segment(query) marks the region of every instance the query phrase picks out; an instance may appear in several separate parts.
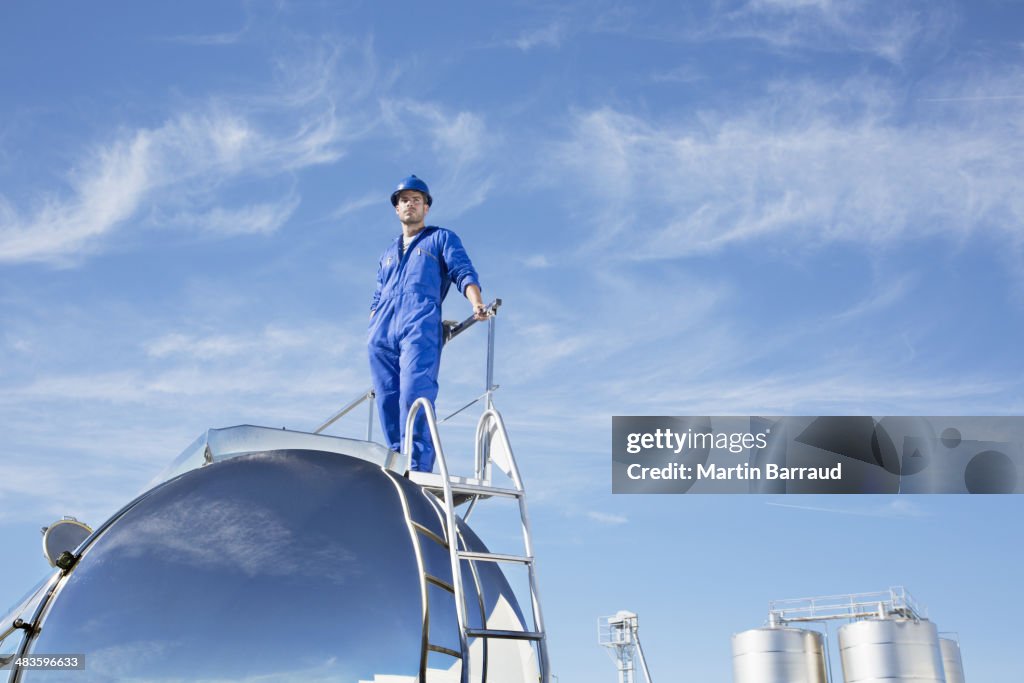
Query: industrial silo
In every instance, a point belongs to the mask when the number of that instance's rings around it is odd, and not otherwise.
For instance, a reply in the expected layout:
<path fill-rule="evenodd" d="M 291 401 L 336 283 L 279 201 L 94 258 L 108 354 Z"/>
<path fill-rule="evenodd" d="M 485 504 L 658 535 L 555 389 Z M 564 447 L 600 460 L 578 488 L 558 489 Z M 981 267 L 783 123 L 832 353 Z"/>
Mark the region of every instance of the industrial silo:
<path fill-rule="evenodd" d="M 791 628 L 758 628 L 732 635 L 734 683 L 827 683 L 823 638 L 821 634 L 815 631 Z"/>
<path fill-rule="evenodd" d="M 944 637 L 939 638 L 940 648 L 946 680 L 946 683 L 965 683 L 965 680 L 959 643 L 955 639 Z"/>
<path fill-rule="evenodd" d="M 845 683 L 946 683 L 936 627 L 931 621 L 893 618 L 867 619 L 848 624 L 839 629 L 839 643 Z"/>

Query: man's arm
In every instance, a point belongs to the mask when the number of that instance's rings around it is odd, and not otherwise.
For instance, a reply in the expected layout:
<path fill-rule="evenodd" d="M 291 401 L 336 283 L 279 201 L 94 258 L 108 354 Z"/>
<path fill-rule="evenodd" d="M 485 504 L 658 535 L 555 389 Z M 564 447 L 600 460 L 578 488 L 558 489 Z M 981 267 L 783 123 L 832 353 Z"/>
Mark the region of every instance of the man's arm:
<path fill-rule="evenodd" d="M 480 287 L 475 284 L 470 284 L 465 287 L 465 295 L 472 305 L 474 310 L 474 318 L 477 320 L 485 320 L 488 316 L 482 298 Z"/>
<path fill-rule="evenodd" d="M 375 313 L 380 297 L 383 286 L 383 263 L 384 257 L 382 256 L 378 264 L 378 268 L 376 277 L 375 290 L 371 301 L 370 312 L 370 320 L 374 317 Z"/>
<path fill-rule="evenodd" d="M 445 262 L 452 280 L 473 306 L 475 319 L 484 321 L 487 317 L 481 293 L 478 276 L 458 236 L 453 231 L 444 231 L 443 253 Z"/>

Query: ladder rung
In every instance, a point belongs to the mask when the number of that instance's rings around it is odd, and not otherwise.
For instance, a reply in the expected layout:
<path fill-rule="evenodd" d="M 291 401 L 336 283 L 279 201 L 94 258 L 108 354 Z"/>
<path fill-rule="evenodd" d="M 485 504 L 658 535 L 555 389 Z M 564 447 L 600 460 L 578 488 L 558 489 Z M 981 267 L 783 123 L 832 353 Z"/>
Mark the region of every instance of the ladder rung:
<path fill-rule="evenodd" d="M 449 480 L 453 493 L 472 495 L 482 495 L 516 497 L 521 497 L 524 492 L 513 489 L 492 486 L 482 483 L 480 479 L 457 477 L 450 477 Z M 409 475 L 409 480 L 428 490 L 439 493 L 444 491 L 444 479 L 440 474 L 413 472 Z"/>
<path fill-rule="evenodd" d="M 540 632 L 485 629 L 466 629 L 466 635 L 470 637 L 479 637 L 538 641 L 543 639 L 544 635 Z"/>
<path fill-rule="evenodd" d="M 459 551 L 460 558 L 468 560 L 488 561 L 495 562 L 509 562 L 526 564 L 530 564 L 534 559 L 530 557 L 506 554 L 502 554 L 486 552 L 464 551 Z"/>
<path fill-rule="evenodd" d="M 412 524 L 418 532 L 426 536 L 446 549 L 449 547 L 446 540 L 425 526 L 417 522 L 413 521 Z"/>
<path fill-rule="evenodd" d="M 454 650 L 441 646 L 432 644 L 428 644 L 427 647 L 428 650 L 441 653 L 460 659 L 462 659 L 462 654 Z"/>
<path fill-rule="evenodd" d="M 505 497 L 520 498 L 523 494 L 523 492 L 513 489 L 471 484 L 456 484 L 452 483 L 451 488 L 453 493 L 462 493 L 474 495 L 500 496 Z M 436 489 L 443 492 L 443 487 Z"/>
<path fill-rule="evenodd" d="M 424 574 L 424 577 L 427 582 L 432 584 L 449 592 L 454 593 L 455 591 L 454 586 L 450 583 L 432 575 Z"/>

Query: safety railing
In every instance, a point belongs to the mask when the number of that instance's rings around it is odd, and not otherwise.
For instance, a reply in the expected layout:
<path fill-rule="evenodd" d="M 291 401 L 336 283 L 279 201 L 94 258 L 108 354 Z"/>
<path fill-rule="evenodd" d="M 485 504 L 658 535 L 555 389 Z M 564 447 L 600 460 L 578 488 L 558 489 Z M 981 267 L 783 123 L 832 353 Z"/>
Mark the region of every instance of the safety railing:
<path fill-rule="evenodd" d="M 900 616 L 917 620 L 927 617 L 926 613 L 902 586 L 897 586 L 881 592 L 850 594 L 770 601 L 769 606 L 769 622 L 771 626 L 788 623 L 822 621 L 837 619 L 854 619 L 872 617 Z"/>
<path fill-rule="evenodd" d="M 493 381 L 494 360 L 495 319 L 498 310 L 502 303 L 502 299 L 496 299 L 485 307 L 488 326 L 486 377 L 484 393 L 441 420 L 442 424 L 481 400 L 486 400 L 486 406 L 490 409 L 493 392 L 499 388 Z M 365 402 L 369 404 L 367 421 L 366 440 L 373 441 L 373 434 L 375 393 L 372 386 L 364 392 L 353 399 L 315 429 L 313 433 L 319 434 L 353 411 Z M 444 345 L 480 321 L 473 315 L 460 322 L 444 321 L 443 338 Z"/>

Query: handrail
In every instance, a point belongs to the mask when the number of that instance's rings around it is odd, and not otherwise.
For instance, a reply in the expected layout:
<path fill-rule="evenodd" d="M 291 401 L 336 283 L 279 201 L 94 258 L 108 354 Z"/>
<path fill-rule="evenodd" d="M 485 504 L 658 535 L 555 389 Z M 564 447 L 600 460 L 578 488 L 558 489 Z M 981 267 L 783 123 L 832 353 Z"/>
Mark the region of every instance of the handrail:
<path fill-rule="evenodd" d="M 862 618 L 875 616 L 883 618 L 891 614 L 898 614 L 917 620 L 927 617 L 926 611 L 921 608 L 903 586 L 894 586 L 885 591 L 778 600 L 769 601 L 769 624 L 826 621 L 824 620 Z"/>
<path fill-rule="evenodd" d="M 370 401 L 366 441 L 372 441 L 373 419 L 373 400 L 376 396 L 372 386 L 348 403 L 313 431 L 314 434 L 319 434 L 365 401 Z M 485 389 L 485 393 L 481 398 L 486 397 L 490 408 L 490 395 L 498 388 L 493 382 L 494 328 L 493 319 L 502 303 L 501 298 L 497 298 L 484 307 L 489 325 L 488 338 L 487 377 Z M 442 346 L 480 321 L 473 314 L 461 322 L 444 321 L 443 325 L 442 338 Z M 479 400 L 479 398 L 444 419 L 447 420 Z"/>
<path fill-rule="evenodd" d="M 459 628 L 460 652 L 468 654 L 468 645 L 466 632 L 467 624 L 464 600 L 464 590 L 460 562 L 458 555 L 458 531 L 454 509 L 453 493 L 448 469 L 441 443 L 432 403 L 425 397 L 420 397 L 411 405 L 407 418 L 403 454 L 407 454 L 409 459 L 406 471 L 411 467 L 413 430 L 414 422 L 420 410 L 424 412 L 442 479 L 445 504 L 446 529 L 455 599 L 456 616 Z M 461 671 L 461 683 L 468 683 L 468 661 L 463 660 Z"/>
<path fill-rule="evenodd" d="M 466 330 L 481 320 L 477 319 L 474 314 L 460 322 L 446 325 L 443 336 L 443 343 L 446 343 Z M 496 315 L 498 309 L 502 304 L 502 300 L 499 297 L 484 307 L 488 319 Z"/>
<path fill-rule="evenodd" d="M 488 449 L 481 449 L 484 439 L 492 425 L 503 449 L 506 462 L 497 464 L 513 483 L 515 489 L 524 495 L 519 498 L 519 506 L 521 527 L 526 557 L 534 558 L 534 551 L 525 498 L 525 489 L 514 455 L 503 419 L 498 411 L 492 407 L 488 407 L 478 421 L 476 440 L 475 458 L 478 478 L 483 474 L 489 481 L 490 467 L 493 457 Z M 537 586 L 535 569 L 531 560 L 528 569 L 534 624 L 534 629 L 538 632 L 545 633 L 544 623 Z M 538 648 L 539 666 L 545 683 L 549 680 L 547 676 L 549 665 L 546 639 L 541 639 Z M 443 472 L 446 490 L 451 489 L 447 474 Z M 443 458 L 437 458 L 443 462 Z"/>
<path fill-rule="evenodd" d="M 348 413 L 357 407 L 363 402 L 367 400 L 372 400 L 376 395 L 372 387 L 358 397 L 354 399 L 325 422 L 313 431 L 314 434 L 318 434 Z M 371 424 L 368 428 L 368 436 L 367 441 L 371 440 L 369 430 L 372 430 L 372 409 L 370 415 Z"/>
<path fill-rule="evenodd" d="M 421 624 L 421 653 L 419 671 L 419 680 L 426 681 L 427 671 L 427 656 L 429 641 L 429 607 L 428 588 L 422 550 L 418 538 L 418 532 L 412 518 L 407 497 L 404 488 L 400 485 L 394 472 L 386 472 L 397 492 L 405 518 L 420 578 Z"/>

